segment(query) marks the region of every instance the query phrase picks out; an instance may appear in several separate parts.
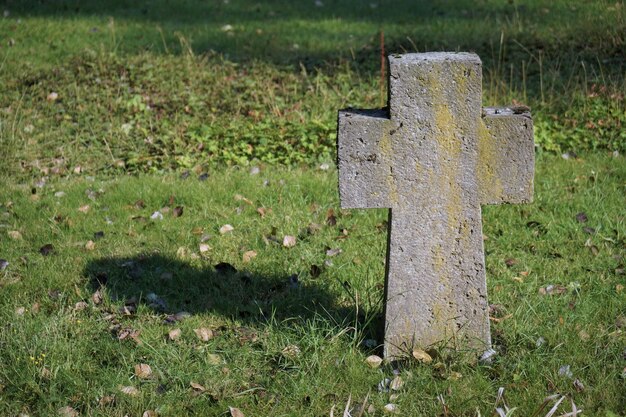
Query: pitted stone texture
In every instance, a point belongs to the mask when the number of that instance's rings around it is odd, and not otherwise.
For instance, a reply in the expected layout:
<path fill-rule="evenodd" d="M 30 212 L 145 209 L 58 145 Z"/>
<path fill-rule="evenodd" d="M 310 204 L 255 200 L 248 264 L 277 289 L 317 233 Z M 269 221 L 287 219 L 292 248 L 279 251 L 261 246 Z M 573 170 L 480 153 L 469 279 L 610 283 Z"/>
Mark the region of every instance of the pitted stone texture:
<path fill-rule="evenodd" d="M 517 114 L 505 109 L 485 109 L 481 117 L 482 72 L 480 59 L 473 53 L 428 53 L 390 56 L 390 91 L 389 116 L 383 111 L 348 110 L 339 112 L 338 141 L 339 186 L 342 208 L 391 207 L 388 245 L 385 305 L 385 355 L 389 357 L 405 356 L 412 348 L 452 342 L 481 349 L 490 348 L 490 339 L 480 205 L 531 201 L 534 163 L 532 123 L 529 113 Z"/>

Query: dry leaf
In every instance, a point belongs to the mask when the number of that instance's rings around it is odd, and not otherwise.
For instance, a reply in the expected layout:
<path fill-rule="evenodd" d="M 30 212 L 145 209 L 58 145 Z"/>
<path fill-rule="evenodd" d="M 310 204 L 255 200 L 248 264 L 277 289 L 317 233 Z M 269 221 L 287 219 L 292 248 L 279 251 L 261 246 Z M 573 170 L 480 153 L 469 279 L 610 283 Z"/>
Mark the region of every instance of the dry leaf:
<path fill-rule="evenodd" d="M 383 360 L 382 358 L 376 355 L 370 355 L 372 356 L 368 356 L 365 361 L 371 368 L 377 368 L 382 364 Z"/>
<path fill-rule="evenodd" d="M 79 211 L 83 213 L 87 213 L 90 210 L 90 206 L 88 205 L 83 205 L 78 208 L 78 212 Z"/>
<path fill-rule="evenodd" d="M 214 365 L 219 365 L 223 364 L 223 360 L 221 356 L 217 354 L 208 354 L 207 356 L 207 360 L 209 364 Z"/>
<path fill-rule="evenodd" d="M 209 251 L 212 248 L 207 244 L 203 243 L 199 245 L 199 249 L 201 253 L 205 253 Z"/>
<path fill-rule="evenodd" d="M 85 245 L 85 249 L 91 251 L 95 249 L 95 243 L 91 240 L 89 240 Z"/>
<path fill-rule="evenodd" d="M 299 347 L 296 345 L 287 345 L 282 351 L 282 355 L 286 357 L 286 358 L 293 359 L 299 356 L 301 352 Z"/>
<path fill-rule="evenodd" d="M 168 336 L 169 340 L 174 341 L 178 339 L 181 335 L 182 333 L 181 329 L 177 328 L 169 331 Z"/>
<path fill-rule="evenodd" d="M 234 229 L 234 227 L 233 226 L 229 224 L 224 224 L 219 230 L 220 234 L 224 235 L 225 234 L 233 231 Z"/>
<path fill-rule="evenodd" d="M 18 231 L 9 231 L 7 232 L 9 236 L 9 237 L 15 240 L 21 240 L 22 238 L 22 234 Z"/>
<path fill-rule="evenodd" d="M 283 246 L 288 248 L 293 247 L 296 245 L 296 237 L 287 235 L 285 236 L 284 236 L 282 244 L 283 244 Z"/>
<path fill-rule="evenodd" d="M 245 417 L 242 411 L 237 408 L 231 407 L 229 405 L 229 409 L 230 415 L 232 417 Z"/>
<path fill-rule="evenodd" d="M 194 382 L 190 382 L 190 384 L 193 389 L 198 392 L 202 392 L 206 391 L 206 388 L 200 384 Z"/>
<path fill-rule="evenodd" d="M 462 378 L 462 374 L 458 372 L 454 371 L 452 371 L 451 373 L 450 371 L 449 379 L 452 380 L 458 380 Z"/>
<path fill-rule="evenodd" d="M 79 416 L 79 415 L 78 411 L 73 408 L 69 406 L 66 406 L 59 409 L 58 410 L 58 415 L 62 417 L 75 417 Z"/>
<path fill-rule="evenodd" d="M 158 415 L 156 411 L 150 410 L 146 410 L 142 415 L 142 417 L 158 417 Z"/>
<path fill-rule="evenodd" d="M 25 314 L 26 310 L 24 307 L 18 307 L 17 309 L 16 307 L 15 313 L 19 316 L 23 316 Z"/>
<path fill-rule="evenodd" d="M 197 328 L 199 329 L 194 329 L 194 331 L 199 339 L 205 342 L 206 342 L 213 338 L 214 334 L 213 334 L 212 330 L 211 330 L 207 328 Z"/>
<path fill-rule="evenodd" d="M 394 414 L 398 413 L 397 407 L 395 404 L 391 403 L 384 405 L 384 412 L 388 414 Z"/>
<path fill-rule="evenodd" d="M 390 385 L 390 389 L 395 391 L 399 391 L 402 387 L 404 384 L 404 382 L 400 376 L 396 376 L 391 382 Z"/>
<path fill-rule="evenodd" d="M 329 226 L 335 226 L 337 222 L 336 219 L 335 215 L 334 210 L 333 208 L 329 208 L 327 211 L 326 216 L 326 224 Z"/>
<path fill-rule="evenodd" d="M 262 207 L 258 207 L 256 210 L 259 215 L 263 218 L 272 211 L 271 209 Z"/>
<path fill-rule="evenodd" d="M 426 352 L 420 349 L 414 349 L 412 353 L 413 357 L 420 362 L 423 363 L 427 364 L 432 362 L 432 357 Z"/>
<path fill-rule="evenodd" d="M 183 206 L 178 206 L 174 208 L 172 213 L 174 217 L 176 217 L 177 218 L 182 216 L 184 211 L 184 210 Z"/>
<path fill-rule="evenodd" d="M 257 256 L 257 252 L 250 250 L 251 251 L 247 251 L 243 254 L 242 259 L 244 263 L 248 263 Z"/>
<path fill-rule="evenodd" d="M 115 402 L 115 396 L 113 395 L 108 395 L 100 398 L 98 402 L 101 407 L 105 407 L 111 405 L 113 405 Z"/>
<path fill-rule="evenodd" d="M 142 379 L 147 379 L 151 377 L 152 375 L 152 371 L 151 367 L 147 364 L 138 364 L 134 366 L 134 371 L 136 376 Z"/>
<path fill-rule="evenodd" d="M 253 205 L 253 202 L 245 197 L 239 194 L 236 194 L 234 197 L 235 200 L 238 201 L 242 201 L 250 205 Z"/>
<path fill-rule="evenodd" d="M 101 304 L 103 300 L 103 296 L 100 290 L 98 290 L 94 292 L 92 296 L 92 302 L 96 305 L 97 305 Z"/>
<path fill-rule="evenodd" d="M 54 92 L 50 92 L 46 97 L 47 101 L 52 102 L 56 102 L 54 101 L 58 100 L 58 93 Z"/>
<path fill-rule="evenodd" d="M 89 306 L 88 305 L 86 302 L 82 301 L 78 302 L 77 302 L 74 307 L 74 311 L 78 311 L 76 312 L 82 311 Z"/>
<path fill-rule="evenodd" d="M 139 395 L 139 390 L 136 388 L 132 386 L 122 386 L 124 387 L 120 387 L 120 391 L 125 394 L 131 396 L 135 396 Z"/>

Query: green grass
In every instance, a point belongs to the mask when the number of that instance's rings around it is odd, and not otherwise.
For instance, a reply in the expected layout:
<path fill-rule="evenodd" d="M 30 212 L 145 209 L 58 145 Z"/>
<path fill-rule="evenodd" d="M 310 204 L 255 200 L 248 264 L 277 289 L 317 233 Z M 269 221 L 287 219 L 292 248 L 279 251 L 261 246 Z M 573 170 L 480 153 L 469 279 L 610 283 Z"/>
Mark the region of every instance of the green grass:
<path fill-rule="evenodd" d="M 360 2 L 336 1 L 318 8 L 313 1 L 295 5 L 290 2 L 177 2 L 176 7 L 169 1 L 105 2 L 69 0 L 43 4 L 33 1 L 5 1 L 9 16 L 0 20 L 0 150 L 5 157 L 0 164 L 0 174 L 14 176 L 61 164 L 66 169 L 79 165 L 95 173 L 105 171 L 151 172 L 219 164 L 244 164 L 254 161 L 292 165 L 312 164 L 334 160 L 336 110 L 347 106 L 376 107 L 384 105 L 385 88 L 380 89 L 380 30 L 385 32 L 386 52 L 437 50 L 468 50 L 477 52 L 484 63 L 484 105 L 506 105 L 514 101 L 529 104 L 534 110 L 537 144 L 552 152 L 604 149 L 626 152 L 624 58 L 625 9 L 622 2 L 542 2 L 458 1 L 452 6 L 442 2 Z M 55 102 L 45 100 L 52 91 L 59 95 Z"/>
<path fill-rule="evenodd" d="M 626 174 L 624 159 L 591 154 L 588 159 L 570 160 L 548 156 L 538 158 L 535 204 L 484 208 L 484 226 L 490 303 L 495 307 L 492 331 L 498 355 L 492 365 L 479 365 L 461 354 L 442 349 L 436 367 L 409 361 L 371 370 L 363 360 L 374 351 L 363 345 L 363 339 L 383 340 L 377 329 L 380 324 L 385 245 L 384 210 L 339 210 L 336 192 L 336 176 L 332 171 L 268 169 L 255 176 L 236 168 L 210 172 L 206 181 L 165 176 L 120 177 L 104 180 L 76 177 L 51 181 L 34 194 L 29 186 L 13 184 L 2 189 L 2 234 L 0 252 L 10 263 L 0 277 L 0 345 L 2 349 L 0 414 L 13 415 L 21 411 L 46 416 L 68 404 L 86 415 L 137 415 L 154 408 L 162 415 L 217 415 L 237 406 L 247 415 L 328 415 L 333 404 L 342 409 L 350 395 L 355 403 L 368 397 L 379 415 L 390 394 L 376 392 L 376 385 L 398 368 L 405 384 L 395 401 L 402 415 L 435 415 L 443 411 L 436 396 L 443 395 L 453 415 L 491 415 L 498 387 L 505 387 L 508 405 L 519 409 L 513 415 L 531 415 L 551 392 L 568 394 L 588 416 L 625 412 L 623 362 L 625 294 L 623 289 L 626 222 L 623 211 Z M 134 364 L 150 364 L 154 377 L 144 380 L 134 377 Z M 96 306 L 91 297 L 105 273 L 104 303 Z M 120 313 L 120 306 L 134 296 L 138 312 L 128 317 Z M 199 340 L 193 329 L 210 327 L 216 335 L 206 343 Z M 183 310 L 191 315 L 181 322 L 166 324 L 167 315 Z M 217 272 L 213 265 L 228 261 L 240 272 L 233 274 Z M 539 290 L 549 285 L 563 286 L 564 294 L 541 295 Z M 138 330 L 140 343 L 118 337 L 124 329 Z M 119 392 L 121 386 L 135 386 L 140 392 L 136 398 Z M 152 292 L 167 303 L 163 310 L 149 304 Z M 293 249 L 280 245 L 285 234 L 298 237 Z M 176 327 L 183 331 L 179 341 L 169 341 L 166 334 Z M 334 227 L 326 224 L 327 210 L 333 208 L 338 222 Z M 176 217 L 162 207 L 184 206 L 183 216 Z M 114 394 L 116 403 L 102 407 L 98 399 Z M 574 377 L 559 376 L 559 368 L 569 364 Z M 38 249 L 52 243 L 55 252 L 43 257 Z M 289 346 L 298 346 L 300 354 L 292 357 L 282 351 Z M 242 255 L 252 249 L 258 255 L 245 264 Z M 230 223 L 235 230 L 221 236 L 218 228 Z M 196 394 L 190 382 L 200 383 L 208 391 Z M 210 249 L 202 253 L 198 247 L 204 234 Z M 165 213 L 162 221 L 149 219 L 157 209 Z M 322 225 L 313 235 L 306 230 L 312 222 Z M 22 239 L 9 239 L 7 231 L 20 231 Z M 575 378 L 586 387 L 580 393 L 572 386 Z M 585 224 L 575 220 L 579 211 L 588 215 Z M 326 256 L 328 249 L 342 248 L 340 255 Z M 82 312 L 74 308 L 81 300 L 89 304 Z M 256 210 L 259 206 L 269 210 L 263 218 Z M 93 251 L 84 248 L 89 240 L 96 242 Z M 312 264 L 319 266 L 321 274 L 311 273 Z M 510 267 L 504 261 L 512 257 L 517 261 Z M 95 241 L 94 233 L 101 231 L 105 235 Z M 289 279 L 297 274 L 297 286 Z"/>
<path fill-rule="evenodd" d="M 69 405 L 84 415 L 123 416 L 156 409 L 160 415 L 226 415 L 230 406 L 240 408 L 247 416 L 314 415 L 340 415 L 350 398 L 353 407 L 367 399 L 380 416 L 386 403 L 395 402 L 401 415 L 493 415 L 500 386 L 515 416 L 546 415 L 551 405 L 537 412 L 545 397 L 559 392 L 569 397 L 557 415 L 570 409 L 570 399 L 589 416 L 626 415 L 624 360 L 626 296 L 624 289 L 626 162 L 625 60 L 626 9 L 623 2 L 545 1 L 330 1 L 316 2 L 182 1 L 3 0 L 0 9 L 0 69 L 0 257 L 10 262 L 0 277 L 0 415 L 54 415 Z M 371 369 L 363 362 L 370 353 L 380 353 L 386 222 L 385 210 L 339 210 L 334 169 L 337 109 L 350 106 L 368 108 L 384 106 L 385 85 L 380 85 L 380 33 L 382 29 L 387 53 L 435 50 L 477 51 L 484 63 L 484 105 L 523 103 L 532 106 L 538 154 L 535 204 L 484 208 L 484 229 L 493 341 L 498 354 L 492 364 L 479 364 L 466 352 L 440 348 L 431 366 L 408 361 Z M 378 383 L 396 370 L 405 382 L 397 398 L 377 390 Z M 133 371 L 141 363 L 151 365 L 152 377 L 142 380 Z M 203 343 L 193 330 L 211 328 L 214 337 Z M 231 274 L 213 268 L 224 261 L 238 270 Z M 296 236 L 294 248 L 282 247 L 283 236 Z M 188 311 L 186 319 L 168 324 L 173 313 Z M 558 154 L 573 150 L 583 157 L 564 160 Z M 138 388 L 137 397 L 121 393 L 121 386 Z M 182 336 L 171 342 L 167 332 L 179 328 Z M 326 224 L 330 208 L 335 212 L 337 225 Z M 55 249 L 46 257 L 39 252 L 48 243 Z M 228 223 L 235 229 L 221 236 L 219 228 Z M 127 316 L 119 310 L 126 305 L 137 312 Z M 568 364 L 573 377 L 558 374 Z M 250 166 L 260 167 L 260 175 L 250 175 Z M 588 219 L 584 224 L 575 219 L 583 211 Z M 91 299 L 99 287 L 103 302 Z M 330 257 L 326 251 L 341 248 L 341 253 Z M 163 220 L 149 218 L 160 210 Z M 553 295 L 541 294 L 552 284 Z M 329 172 L 316 168 L 327 162 Z M 311 234 L 311 223 L 322 226 Z"/>

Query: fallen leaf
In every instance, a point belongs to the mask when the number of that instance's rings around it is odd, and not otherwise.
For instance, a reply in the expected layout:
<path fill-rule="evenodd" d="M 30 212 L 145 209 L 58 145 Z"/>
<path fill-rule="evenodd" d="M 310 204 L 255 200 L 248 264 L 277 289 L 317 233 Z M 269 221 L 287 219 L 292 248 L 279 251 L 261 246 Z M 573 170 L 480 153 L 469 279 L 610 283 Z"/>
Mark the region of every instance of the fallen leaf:
<path fill-rule="evenodd" d="M 453 371 L 451 372 L 450 373 L 448 379 L 453 380 L 458 380 L 462 378 L 462 374 L 458 372 L 454 371 Z"/>
<path fill-rule="evenodd" d="M 308 234 L 313 235 L 320 231 L 322 228 L 322 226 L 316 223 L 311 223 L 307 226 L 307 230 Z"/>
<path fill-rule="evenodd" d="M 580 212 L 576 214 L 575 218 L 578 222 L 583 223 L 588 221 L 588 217 L 585 212 Z"/>
<path fill-rule="evenodd" d="M 299 347 L 296 345 L 287 345 L 282 351 L 282 355 L 285 357 L 289 359 L 293 359 L 299 356 L 301 352 Z"/>
<path fill-rule="evenodd" d="M 158 415 L 156 411 L 150 410 L 146 410 L 142 415 L 142 417 L 158 417 Z"/>
<path fill-rule="evenodd" d="M 25 314 L 26 310 L 24 307 L 18 307 L 17 309 L 16 307 L 15 313 L 19 316 L 23 316 Z"/>
<path fill-rule="evenodd" d="M 197 328 L 199 329 L 194 329 L 194 331 L 199 339 L 205 342 L 206 342 L 213 338 L 213 332 L 211 329 L 205 328 Z"/>
<path fill-rule="evenodd" d="M 131 396 L 135 396 L 139 395 L 139 390 L 136 388 L 132 386 L 123 386 L 119 388 L 120 391 L 125 394 Z"/>
<path fill-rule="evenodd" d="M 506 266 L 511 267 L 517 264 L 519 262 L 514 258 L 509 258 L 505 260 L 505 262 Z"/>
<path fill-rule="evenodd" d="M 617 284 L 615 288 L 615 289 L 618 294 L 622 293 L 622 292 L 624 289 L 624 285 L 620 284 Z"/>
<path fill-rule="evenodd" d="M 85 244 L 85 249 L 89 251 L 91 251 L 95 249 L 95 245 L 94 241 L 90 240 Z"/>
<path fill-rule="evenodd" d="M 231 407 L 229 405 L 229 412 L 231 417 L 245 417 L 243 412 L 237 408 Z"/>
<path fill-rule="evenodd" d="M 333 208 L 329 208 L 327 211 L 326 216 L 326 224 L 329 226 L 335 226 L 337 222 Z"/>
<path fill-rule="evenodd" d="M 219 230 L 220 234 L 224 235 L 225 234 L 233 231 L 234 229 L 234 227 L 233 226 L 229 224 L 226 224 L 219 228 Z"/>
<path fill-rule="evenodd" d="M 209 251 L 212 248 L 207 244 L 203 243 L 199 245 L 199 249 L 201 253 L 205 253 Z"/>
<path fill-rule="evenodd" d="M 396 405 L 392 403 L 389 403 L 385 405 L 383 409 L 385 413 L 390 414 L 394 414 L 398 413 L 398 410 Z"/>
<path fill-rule="evenodd" d="M 400 376 L 396 376 L 391 382 L 390 385 L 390 389 L 394 391 L 399 391 L 402 387 L 404 385 L 404 381 L 403 380 Z"/>
<path fill-rule="evenodd" d="M 428 353 L 423 350 L 419 349 L 414 349 L 412 352 L 412 356 L 419 362 L 427 364 L 432 362 L 432 357 Z"/>
<path fill-rule="evenodd" d="M 190 386 L 196 391 L 201 392 L 205 392 L 206 390 L 206 388 L 200 384 L 194 382 L 190 382 Z"/>
<path fill-rule="evenodd" d="M 51 102 L 55 102 L 59 97 L 58 93 L 54 92 L 50 92 L 46 97 L 47 101 Z"/>
<path fill-rule="evenodd" d="M 133 204 L 134 208 L 139 209 L 141 209 L 145 208 L 145 202 L 141 199 L 139 199 Z"/>
<path fill-rule="evenodd" d="M 113 395 L 106 395 L 108 396 L 104 396 L 99 399 L 98 402 L 101 407 L 104 407 L 112 405 L 115 403 L 115 396 Z"/>
<path fill-rule="evenodd" d="M 331 257 L 333 257 L 337 255 L 342 253 L 342 249 L 340 248 L 336 248 L 332 249 L 328 249 L 326 252 L 326 256 Z"/>
<path fill-rule="evenodd" d="M 542 295 L 559 295 L 563 294 L 567 292 L 567 287 L 560 285 L 554 285 L 550 284 L 545 287 L 543 287 L 539 289 L 539 293 Z"/>
<path fill-rule="evenodd" d="M 585 388 L 583 384 L 579 379 L 575 379 L 573 383 L 573 385 L 576 391 L 580 393 L 581 392 L 583 392 Z"/>
<path fill-rule="evenodd" d="M 382 358 L 376 355 L 370 355 L 365 360 L 368 365 L 372 368 L 378 368 L 382 364 L 383 360 Z"/>
<path fill-rule="evenodd" d="M 175 218 L 181 217 L 183 214 L 184 210 L 183 206 L 178 206 L 174 208 L 172 214 Z"/>
<path fill-rule="evenodd" d="M 9 263 L 8 261 L 4 259 L 0 259 L 0 271 L 3 271 L 8 267 Z"/>
<path fill-rule="evenodd" d="M 58 415 L 62 417 L 78 417 L 79 415 L 78 411 L 73 408 L 69 406 L 64 406 L 66 407 L 59 408 L 58 411 Z"/>
<path fill-rule="evenodd" d="M 220 365 L 224 362 L 221 356 L 217 354 L 213 354 L 211 353 L 207 355 L 207 362 L 212 365 Z"/>
<path fill-rule="evenodd" d="M 39 251 L 43 256 L 47 256 L 53 253 L 54 251 L 54 246 L 51 244 L 45 244 L 47 245 L 43 245 L 39 250 Z"/>
<path fill-rule="evenodd" d="M 254 205 L 252 201 L 245 197 L 239 194 L 236 194 L 234 197 L 235 201 L 241 201 L 245 202 L 245 203 L 250 205 Z"/>
<path fill-rule="evenodd" d="M 122 341 L 128 338 L 129 338 L 135 341 L 138 345 L 142 344 L 139 338 L 140 331 L 130 328 L 126 328 L 119 331 L 118 336 L 118 340 Z"/>
<path fill-rule="evenodd" d="M 257 256 L 257 252 L 250 250 L 251 251 L 247 251 L 243 254 L 242 259 L 244 263 L 248 263 Z"/>
<path fill-rule="evenodd" d="M 173 329 L 168 332 L 168 337 L 170 341 L 174 341 L 180 338 L 180 337 L 182 333 L 181 329 L 177 328 L 175 329 Z"/>
<path fill-rule="evenodd" d="M 269 213 L 271 212 L 271 209 L 266 208 L 262 207 L 258 207 L 256 210 L 259 215 L 263 218 Z"/>
<path fill-rule="evenodd" d="M 78 209 L 79 212 L 86 213 L 90 210 L 90 206 L 88 205 L 82 205 L 84 206 L 80 206 Z"/>
<path fill-rule="evenodd" d="M 378 392 L 383 393 L 389 392 L 389 388 L 391 381 L 391 379 L 389 378 L 385 378 L 379 382 L 377 386 Z"/>
<path fill-rule="evenodd" d="M 560 367 L 558 372 L 559 376 L 567 377 L 568 378 L 572 378 L 573 376 L 573 374 L 571 370 L 570 365 L 564 365 Z"/>
<path fill-rule="evenodd" d="M 293 247 L 296 245 L 296 237 L 294 236 L 287 235 L 285 236 L 284 236 L 282 244 L 283 246 L 288 248 Z"/>
<path fill-rule="evenodd" d="M 103 296 L 101 291 L 99 289 L 92 294 L 92 302 L 96 305 L 97 305 L 101 304 L 103 300 Z"/>
<path fill-rule="evenodd" d="M 22 238 L 22 234 L 18 231 L 9 231 L 7 232 L 9 237 L 15 240 L 21 240 Z"/>
<path fill-rule="evenodd" d="M 150 217 L 150 219 L 155 220 L 163 220 L 163 214 L 159 211 L 154 211 Z"/>
<path fill-rule="evenodd" d="M 74 307 L 74 311 L 79 312 L 85 310 L 88 306 L 88 304 L 86 302 L 82 301 L 78 302 L 77 302 Z"/>
<path fill-rule="evenodd" d="M 147 379 L 151 377 L 152 375 L 152 371 L 151 367 L 147 364 L 138 364 L 134 366 L 134 372 L 137 377 L 143 379 Z"/>

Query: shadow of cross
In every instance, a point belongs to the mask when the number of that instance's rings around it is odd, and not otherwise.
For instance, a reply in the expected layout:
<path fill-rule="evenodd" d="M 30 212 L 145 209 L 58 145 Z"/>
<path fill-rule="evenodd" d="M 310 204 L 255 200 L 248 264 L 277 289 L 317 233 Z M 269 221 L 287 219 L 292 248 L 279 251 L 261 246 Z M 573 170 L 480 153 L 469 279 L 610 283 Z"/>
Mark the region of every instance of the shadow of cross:
<path fill-rule="evenodd" d="M 522 203 L 532 201 L 534 166 L 533 123 L 528 109 L 482 108 L 482 66 L 478 55 L 467 53 L 422 53 L 389 56 L 390 95 L 388 115 L 386 110 L 347 110 L 338 112 L 338 155 L 340 200 L 342 208 L 390 208 L 385 295 L 385 357 L 402 357 L 417 347 L 425 348 L 439 343 L 481 350 L 490 348 L 490 337 L 481 216 L 481 204 Z"/>

